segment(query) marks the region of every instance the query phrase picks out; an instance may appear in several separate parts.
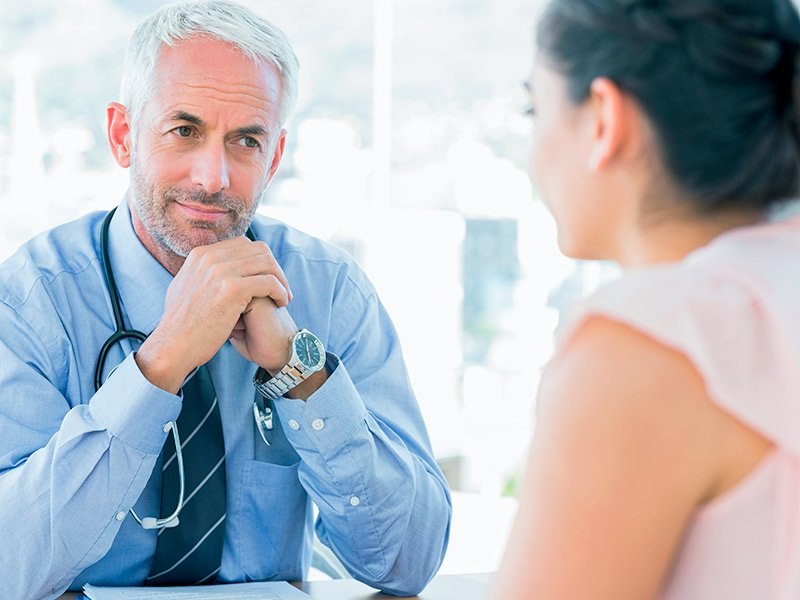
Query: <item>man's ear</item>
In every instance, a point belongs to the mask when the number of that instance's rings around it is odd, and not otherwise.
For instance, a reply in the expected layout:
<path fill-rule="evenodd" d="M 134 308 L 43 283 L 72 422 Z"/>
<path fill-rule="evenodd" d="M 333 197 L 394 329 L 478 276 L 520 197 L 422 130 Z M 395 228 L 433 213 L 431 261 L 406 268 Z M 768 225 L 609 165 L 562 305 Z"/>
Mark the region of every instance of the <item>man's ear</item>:
<path fill-rule="evenodd" d="M 286 135 L 288 130 L 282 129 L 276 144 L 271 164 L 269 170 L 269 175 L 267 181 L 267 186 L 275 174 L 278 168 L 284 151 Z"/>
<path fill-rule="evenodd" d="M 107 108 L 107 131 L 110 147 L 113 155 L 116 161 L 121 167 L 126 168 L 130 166 L 131 156 L 131 142 L 132 128 L 130 116 L 126 108 L 122 105 L 113 101 Z"/>
<path fill-rule="evenodd" d="M 593 134 L 592 146 L 587 165 L 591 171 L 597 172 L 604 168 L 611 160 L 621 152 L 629 134 L 628 128 L 631 115 L 625 113 L 632 109 L 620 88 L 613 82 L 606 78 L 601 77 L 594 80 L 591 85 L 589 102 L 592 110 L 593 122 Z"/>

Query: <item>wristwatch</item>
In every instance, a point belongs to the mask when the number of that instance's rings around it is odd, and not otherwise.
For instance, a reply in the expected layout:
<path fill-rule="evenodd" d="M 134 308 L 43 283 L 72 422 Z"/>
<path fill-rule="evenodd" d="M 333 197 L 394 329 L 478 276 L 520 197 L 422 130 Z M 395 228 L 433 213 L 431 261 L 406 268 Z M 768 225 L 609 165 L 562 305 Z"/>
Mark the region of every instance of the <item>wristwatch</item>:
<path fill-rule="evenodd" d="M 314 334 L 303 328 L 290 339 L 292 353 L 289 361 L 273 378 L 263 367 L 257 370 L 253 380 L 255 386 L 265 399 L 274 399 L 282 396 L 305 380 L 312 374 L 322 369 L 326 361 L 326 355 L 323 344 Z"/>

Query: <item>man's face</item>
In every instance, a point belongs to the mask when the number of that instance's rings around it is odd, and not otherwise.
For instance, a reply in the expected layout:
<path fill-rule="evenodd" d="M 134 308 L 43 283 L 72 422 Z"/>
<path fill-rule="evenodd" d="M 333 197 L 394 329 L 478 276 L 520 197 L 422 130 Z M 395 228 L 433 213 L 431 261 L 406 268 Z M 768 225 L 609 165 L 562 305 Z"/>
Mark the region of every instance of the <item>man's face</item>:
<path fill-rule="evenodd" d="M 157 258 L 165 252 L 184 257 L 195 247 L 209 244 L 243 234 L 251 221 L 263 192 L 277 168 L 282 152 L 284 133 L 278 120 L 281 86 L 279 74 L 271 65 L 255 64 L 225 43 L 206 37 L 197 37 L 175 47 L 163 47 L 155 72 L 155 93 L 144 105 L 139 118 L 133 125 L 130 198 L 135 229 L 144 244 Z"/>

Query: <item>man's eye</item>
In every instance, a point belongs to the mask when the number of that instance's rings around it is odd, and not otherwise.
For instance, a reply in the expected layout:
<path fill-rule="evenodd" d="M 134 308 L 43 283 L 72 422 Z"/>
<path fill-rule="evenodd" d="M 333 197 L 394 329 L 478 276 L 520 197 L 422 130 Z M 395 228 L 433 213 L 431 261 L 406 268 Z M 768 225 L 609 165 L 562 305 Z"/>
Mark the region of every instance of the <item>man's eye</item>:
<path fill-rule="evenodd" d="M 187 137 L 191 136 L 192 132 L 192 128 L 188 126 L 180 126 L 175 130 L 180 137 Z"/>
<path fill-rule="evenodd" d="M 250 137 L 245 137 L 241 140 L 245 146 L 249 148 L 256 148 L 260 147 L 260 145 L 258 141 L 254 138 Z"/>

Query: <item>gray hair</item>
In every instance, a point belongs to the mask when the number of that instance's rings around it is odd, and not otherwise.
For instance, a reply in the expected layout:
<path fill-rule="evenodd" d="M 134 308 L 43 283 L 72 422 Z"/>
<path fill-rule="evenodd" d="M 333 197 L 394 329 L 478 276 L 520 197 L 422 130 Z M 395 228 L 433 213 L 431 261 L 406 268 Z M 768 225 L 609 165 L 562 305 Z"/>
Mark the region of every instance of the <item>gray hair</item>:
<path fill-rule="evenodd" d="M 152 14 L 138 26 L 131 38 L 125 56 L 121 89 L 121 102 L 129 111 L 133 120 L 137 120 L 144 104 L 154 93 L 154 70 L 163 45 L 174 46 L 197 35 L 205 35 L 228 43 L 256 63 L 265 63 L 274 66 L 280 74 L 282 86 L 279 111 L 279 119 L 281 126 L 285 123 L 294 108 L 297 98 L 297 75 L 299 67 L 298 60 L 286 35 L 271 23 L 244 6 L 224 0 L 204 0 L 196 2 L 180 2 L 163 6 Z"/>

